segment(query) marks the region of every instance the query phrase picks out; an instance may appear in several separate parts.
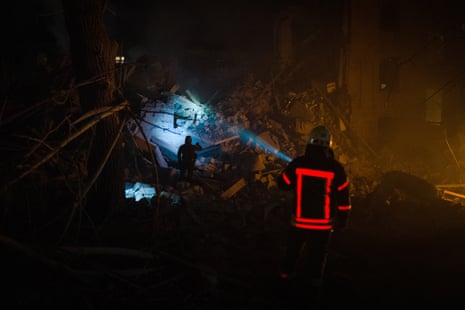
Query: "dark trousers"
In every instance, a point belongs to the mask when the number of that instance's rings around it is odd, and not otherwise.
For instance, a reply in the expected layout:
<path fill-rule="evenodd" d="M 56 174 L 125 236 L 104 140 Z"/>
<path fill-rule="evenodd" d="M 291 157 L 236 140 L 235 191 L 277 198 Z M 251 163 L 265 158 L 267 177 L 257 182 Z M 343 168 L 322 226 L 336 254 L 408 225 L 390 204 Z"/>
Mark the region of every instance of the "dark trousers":
<path fill-rule="evenodd" d="M 289 274 L 295 273 L 300 277 L 308 278 L 310 280 L 322 280 L 325 269 L 330 239 L 332 232 L 325 230 L 313 230 L 299 229 L 291 226 L 288 233 L 286 252 L 282 264 L 282 272 Z"/>
<path fill-rule="evenodd" d="M 181 163 L 180 167 L 180 177 L 181 179 L 185 179 L 187 175 L 187 180 L 192 180 L 193 172 L 195 166 L 189 163 Z"/>

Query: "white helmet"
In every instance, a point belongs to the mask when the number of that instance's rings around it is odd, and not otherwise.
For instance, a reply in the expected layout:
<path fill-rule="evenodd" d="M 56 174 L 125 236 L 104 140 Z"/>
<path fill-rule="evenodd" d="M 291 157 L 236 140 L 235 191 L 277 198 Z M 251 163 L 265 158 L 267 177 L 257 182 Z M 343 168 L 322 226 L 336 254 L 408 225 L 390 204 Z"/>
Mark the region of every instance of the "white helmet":
<path fill-rule="evenodd" d="M 331 143 L 331 135 L 329 131 L 325 126 L 321 125 L 316 127 L 310 132 L 307 142 L 307 144 L 319 145 L 321 146 L 330 147 Z"/>

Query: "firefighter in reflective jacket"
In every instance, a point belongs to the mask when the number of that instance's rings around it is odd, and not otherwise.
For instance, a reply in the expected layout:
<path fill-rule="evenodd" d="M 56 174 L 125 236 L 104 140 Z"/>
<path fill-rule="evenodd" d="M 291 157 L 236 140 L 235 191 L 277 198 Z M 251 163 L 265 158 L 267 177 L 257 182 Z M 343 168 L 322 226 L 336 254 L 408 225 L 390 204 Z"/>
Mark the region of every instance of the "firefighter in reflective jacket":
<path fill-rule="evenodd" d="M 344 229 L 347 224 L 349 213 L 351 208 L 349 192 L 349 185 L 344 168 L 334 157 L 331 147 L 331 135 L 325 126 L 318 126 L 311 131 L 307 143 L 305 154 L 294 159 L 277 178 L 278 187 L 283 190 L 293 190 L 293 200 L 291 216 L 291 222 L 286 249 L 280 276 L 283 280 L 294 274 L 297 277 L 304 277 L 304 281 L 314 287 L 320 287 L 322 283 L 331 235 L 334 230 Z M 299 275 L 299 266 L 305 269 L 305 275 Z M 302 253 L 306 253 L 303 260 L 303 266 L 296 261 L 301 261 Z"/>

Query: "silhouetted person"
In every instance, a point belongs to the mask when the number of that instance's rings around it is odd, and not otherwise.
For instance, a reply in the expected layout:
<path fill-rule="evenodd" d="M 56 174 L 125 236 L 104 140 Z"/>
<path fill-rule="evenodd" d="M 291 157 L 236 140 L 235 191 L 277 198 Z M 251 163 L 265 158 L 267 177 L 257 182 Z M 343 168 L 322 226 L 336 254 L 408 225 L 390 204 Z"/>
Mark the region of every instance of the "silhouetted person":
<path fill-rule="evenodd" d="M 196 151 L 203 149 L 198 142 L 194 145 L 192 143 L 192 136 L 185 136 L 185 143 L 179 147 L 177 155 L 178 157 L 178 165 L 180 172 L 180 179 L 185 179 L 187 175 L 187 180 L 192 180 L 193 173 L 194 167 L 195 169 L 195 164 L 197 157 Z"/>
<path fill-rule="evenodd" d="M 322 285 L 330 239 L 334 229 L 345 229 L 351 207 L 349 192 L 349 185 L 344 168 L 334 157 L 331 147 L 331 135 L 325 126 L 318 126 L 311 131 L 307 143 L 305 154 L 292 160 L 277 179 L 278 187 L 283 190 L 293 190 L 293 195 L 290 224 L 285 254 L 280 275 L 282 279 L 292 278 L 298 280 L 299 285 L 306 286 L 298 288 L 308 292 L 309 286 L 317 289 Z M 300 274 L 302 265 L 305 272 Z M 301 261 L 303 265 L 296 263 Z M 302 257 L 301 253 L 306 253 Z"/>

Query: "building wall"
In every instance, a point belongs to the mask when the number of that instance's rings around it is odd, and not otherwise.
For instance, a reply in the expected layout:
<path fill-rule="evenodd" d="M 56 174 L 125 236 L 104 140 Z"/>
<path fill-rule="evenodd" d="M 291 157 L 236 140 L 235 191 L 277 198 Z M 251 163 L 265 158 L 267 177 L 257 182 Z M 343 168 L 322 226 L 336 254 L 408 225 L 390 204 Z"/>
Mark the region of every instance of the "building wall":
<path fill-rule="evenodd" d="M 377 34 L 374 30 L 372 25 L 376 24 L 375 13 L 377 9 L 373 1 L 351 1 L 349 8 L 349 44 L 347 54 L 347 85 L 352 101 L 352 128 L 363 138 L 367 140 L 373 140 L 373 128 L 376 127 L 376 119 L 380 112 L 380 100 L 378 92 L 375 91 L 376 87 L 376 66 L 378 49 L 377 46 Z"/>
<path fill-rule="evenodd" d="M 465 28 L 465 20 L 458 15 L 454 15 L 454 7 L 442 1 L 434 1 L 364 0 L 350 0 L 348 8 L 348 43 L 346 51 L 346 82 L 352 101 L 352 128 L 368 143 L 378 149 L 385 143 L 390 143 L 403 146 L 409 143 L 427 144 L 434 137 L 440 140 L 444 124 L 452 126 L 454 113 L 448 112 L 457 110 L 463 101 L 463 80 L 459 76 L 464 69 L 463 52 L 464 39 L 460 38 Z M 382 76 L 389 80 L 393 76 L 395 80 L 384 89 L 379 88 Z M 386 9 L 386 2 L 393 10 Z M 383 69 L 383 60 L 388 64 Z"/>

